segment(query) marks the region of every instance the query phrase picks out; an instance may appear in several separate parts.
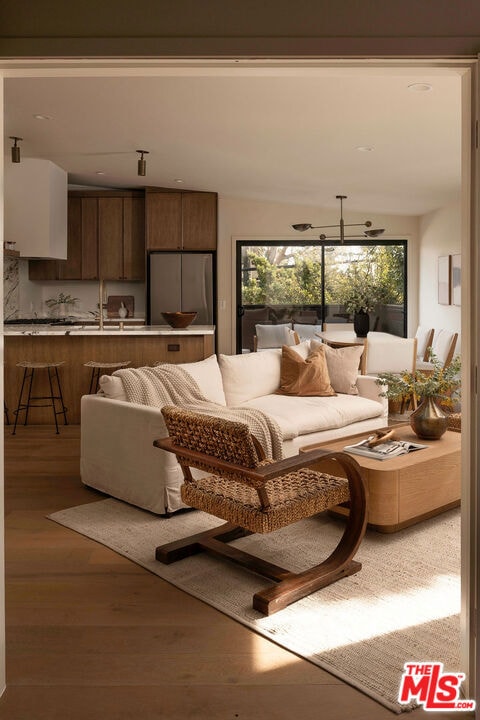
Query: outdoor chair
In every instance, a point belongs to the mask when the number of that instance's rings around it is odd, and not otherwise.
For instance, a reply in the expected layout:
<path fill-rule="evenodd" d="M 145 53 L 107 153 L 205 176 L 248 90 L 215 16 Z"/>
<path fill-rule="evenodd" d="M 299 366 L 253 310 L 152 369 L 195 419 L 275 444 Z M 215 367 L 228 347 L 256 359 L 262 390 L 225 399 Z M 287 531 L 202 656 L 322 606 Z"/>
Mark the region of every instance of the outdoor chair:
<path fill-rule="evenodd" d="M 250 432 L 246 424 L 168 406 L 161 408 L 169 434 L 168 438 L 156 440 L 153 445 L 175 454 L 183 470 L 184 482 L 181 488 L 182 499 L 187 505 L 223 519 L 226 523 L 204 532 L 156 548 L 156 559 L 166 565 L 203 551 L 228 559 L 276 582 L 253 595 L 253 608 L 265 615 L 269 615 L 314 592 L 361 569 L 361 564 L 353 559 L 365 533 L 367 514 L 367 496 L 361 469 L 356 461 L 344 453 L 317 449 L 279 461 L 267 461 L 260 444 Z M 229 541 L 255 533 L 268 533 L 346 502 L 350 503 L 350 513 L 342 536 L 336 547 L 322 563 L 298 573 L 292 572 L 227 544 Z M 315 468 L 324 461 L 335 462 L 346 477 L 336 477 Z M 209 473 L 198 478 L 192 475 L 191 467 Z"/>

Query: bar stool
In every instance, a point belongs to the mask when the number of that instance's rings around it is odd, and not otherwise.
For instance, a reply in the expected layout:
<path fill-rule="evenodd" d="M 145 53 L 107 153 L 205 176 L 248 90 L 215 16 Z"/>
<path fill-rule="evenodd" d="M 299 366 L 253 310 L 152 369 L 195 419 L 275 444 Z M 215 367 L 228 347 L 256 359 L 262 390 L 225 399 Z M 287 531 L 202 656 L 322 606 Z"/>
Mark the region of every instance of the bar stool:
<path fill-rule="evenodd" d="M 88 361 L 83 365 L 92 369 L 88 394 L 96 393 L 98 389 L 99 378 L 102 370 L 102 374 L 109 374 L 106 372 L 126 367 L 130 364 L 131 361 L 112 362 L 92 361 Z"/>
<path fill-rule="evenodd" d="M 5 401 L 4 399 L 4 419 L 6 424 L 9 425 L 10 425 L 9 411 Z"/>
<path fill-rule="evenodd" d="M 52 407 L 56 429 L 56 433 L 59 434 L 57 415 L 63 414 L 64 418 L 64 425 L 68 424 L 66 415 L 67 409 L 64 404 L 58 369 L 66 361 L 54 362 L 43 362 L 23 361 L 16 364 L 19 367 L 24 368 L 24 372 L 17 407 L 14 411 L 15 419 L 14 428 L 11 435 L 16 435 L 16 430 L 19 414 L 22 410 L 25 411 L 25 418 L 24 425 L 26 426 L 28 422 L 28 416 L 30 408 L 37 407 Z M 32 388 L 36 370 L 39 371 L 46 370 L 47 374 L 50 391 L 50 395 L 32 395 Z M 23 400 L 24 388 L 27 393 L 26 401 Z M 50 402 L 42 403 L 36 403 L 31 401 L 38 401 L 45 400 Z M 57 406 L 56 401 L 59 402 L 61 409 L 57 410 Z M 54 393 L 54 380 L 56 384 L 56 394 Z"/>

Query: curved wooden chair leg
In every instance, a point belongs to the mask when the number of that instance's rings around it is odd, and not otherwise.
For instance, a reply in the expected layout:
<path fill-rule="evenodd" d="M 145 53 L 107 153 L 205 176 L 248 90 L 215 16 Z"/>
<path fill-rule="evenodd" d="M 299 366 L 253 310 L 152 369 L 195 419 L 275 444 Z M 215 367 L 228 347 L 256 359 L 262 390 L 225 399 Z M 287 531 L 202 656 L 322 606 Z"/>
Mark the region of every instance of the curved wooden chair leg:
<path fill-rule="evenodd" d="M 253 598 L 253 608 L 266 615 L 270 615 L 298 600 L 330 584 L 359 571 L 362 567 L 360 563 L 352 559 L 357 551 L 365 533 L 367 522 L 367 496 L 365 484 L 362 477 L 349 457 L 344 455 L 338 456 L 329 455 L 329 459 L 335 459 L 343 468 L 347 475 L 350 493 L 350 511 L 344 532 L 337 546 L 328 557 L 320 564 L 298 574 L 292 573 L 276 585 L 270 587 L 255 594 Z"/>

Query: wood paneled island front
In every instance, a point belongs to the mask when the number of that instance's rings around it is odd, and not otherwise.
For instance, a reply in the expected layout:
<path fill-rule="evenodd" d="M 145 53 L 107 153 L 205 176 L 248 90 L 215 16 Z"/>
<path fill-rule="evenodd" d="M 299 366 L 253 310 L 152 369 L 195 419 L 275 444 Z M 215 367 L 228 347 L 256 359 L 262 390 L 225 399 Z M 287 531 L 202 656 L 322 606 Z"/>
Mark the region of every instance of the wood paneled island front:
<path fill-rule="evenodd" d="M 183 330 L 175 330 L 165 326 L 144 326 L 121 329 L 106 327 L 102 330 L 89 327 L 66 326 L 5 326 L 5 398 L 11 419 L 17 405 L 23 374 L 23 368 L 18 368 L 17 363 L 23 361 L 66 361 L 59 370 L 68 420 L 72 424 L 80 424 L 80 404 L 81 396 L 88 393 L 91 370 L 83 364 L 93 360 L 108 362 L 130 361 L 129 367 L 151 366 L 159 362 L 179 363 L 194 362 L 207 358 L 215 352 L 214 326 L 192 326 Z M 33 409 L 29 416 L 29 424 L 53 424 L 53 414 L 50 407 Z M 48 384 L 45 371 L 45 379 L 39 380 L 43 373 L 34 379 L 38 385 L 32 390 L 34 395 L 44 395 Z M 19 418 L 19 427 L 25 422 L 23 411 Z"/>

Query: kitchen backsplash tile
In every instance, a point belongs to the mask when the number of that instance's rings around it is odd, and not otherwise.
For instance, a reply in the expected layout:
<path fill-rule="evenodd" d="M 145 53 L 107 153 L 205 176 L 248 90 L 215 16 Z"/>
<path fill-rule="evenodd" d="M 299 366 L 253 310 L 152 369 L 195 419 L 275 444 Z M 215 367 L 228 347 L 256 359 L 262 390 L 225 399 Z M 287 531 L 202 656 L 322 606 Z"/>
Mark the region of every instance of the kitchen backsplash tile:
<path fill-rule="evenodd" d="M 19 310 L 20 297 L 19 278 L 19 262 L 18 258 L 5 256 L 3 266 L 4 288 L 4 320 L 10 319 L 16 316 Z"/>

